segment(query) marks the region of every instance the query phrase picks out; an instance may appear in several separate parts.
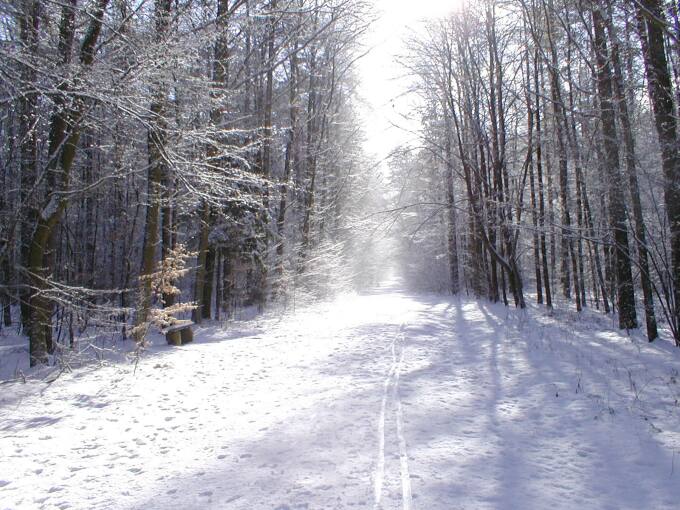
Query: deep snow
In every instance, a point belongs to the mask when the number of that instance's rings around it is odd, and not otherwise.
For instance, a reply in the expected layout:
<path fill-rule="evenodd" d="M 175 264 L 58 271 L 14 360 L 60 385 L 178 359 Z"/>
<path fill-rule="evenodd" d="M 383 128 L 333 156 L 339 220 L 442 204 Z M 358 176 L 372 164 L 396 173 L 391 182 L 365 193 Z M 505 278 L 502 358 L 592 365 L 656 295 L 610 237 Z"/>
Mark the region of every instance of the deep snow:
<path fill-rule="evenodd" d="M 534 508 L 663 509 L 680 508 L 680 351 L 663 341 L 651 345 L 611 329 L 611 321 L 592 312 L 548 316 L 540 308 L 522 312 L 471 300 L 410 295 L 388 285 L 371 293 L 345 295 L 331 302 L 316 304 L 280 318 L 248 322 L 224 329 L 213 326 L 197 330 L 195 343 L 175 349 L 159 344 L 146 353 L 137 368 L 125 363 L 78 369 L 48 385 L 41 381 L 0 385 L 0 508 L 158 509 L 330 509 L 334 508 L 435 509 Z"/>

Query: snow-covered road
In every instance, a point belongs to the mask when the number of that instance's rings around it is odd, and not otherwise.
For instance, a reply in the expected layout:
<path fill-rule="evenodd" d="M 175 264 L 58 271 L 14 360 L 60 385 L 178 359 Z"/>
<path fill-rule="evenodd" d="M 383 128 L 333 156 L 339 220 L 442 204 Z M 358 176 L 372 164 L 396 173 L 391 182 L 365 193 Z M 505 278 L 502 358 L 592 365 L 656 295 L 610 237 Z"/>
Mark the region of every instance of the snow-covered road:
<path fill-rule="evenodd" d="M 4 385 L 0 408 L 0 508 L 165 509 L 312 509 L 379 508 L 388 509 L 581 508 L 680 509 L 680 391 L 678 350 L 663 344 L 649 346 L 613 332 L 607 320 L 590 314 L 577 323 L 569 317 L 549 318 L 535 309 L 526 314 L 474 301 L 409 295 L 389 287 L 298 310 L 295 314 L 223 330 L 214 327 L 198 330 L 196 343 L 179 348 L 155 347 L 141 362 L 134 374 L 129 364 L 79 370 L 50 384 Z"/>

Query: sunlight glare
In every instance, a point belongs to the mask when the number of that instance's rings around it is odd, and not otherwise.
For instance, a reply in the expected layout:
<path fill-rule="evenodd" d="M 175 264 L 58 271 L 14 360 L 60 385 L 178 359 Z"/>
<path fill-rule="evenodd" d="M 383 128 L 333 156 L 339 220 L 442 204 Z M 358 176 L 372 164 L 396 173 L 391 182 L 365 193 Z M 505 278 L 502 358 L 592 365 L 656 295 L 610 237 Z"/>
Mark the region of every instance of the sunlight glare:
<path fill-rule="evenodd" d="M 461 4 L 462 0 L 422 0 L 416 3 L 406 0 L 374 0 L 378 18 L 373 25 L 365 43 L 370 50 L 360 63 L 361 95 L 365 102 L 364 126 L 366 131 L 366 150 L 381 160 L 385 159 L 395 147 L 401 145 L 413 145 L 417 138 L 414 132 L 418 127 L 417 121 L 409 117 L 409 112 L 412 108 L 411 98 L 405 97 L 406 82 L 403 78 L 403 71 L 395 59 L 405 51 L 404 40 L 410 33 L 417 32 L 421 29 L 423 21 L 443 16 L 454 10 Z"/>

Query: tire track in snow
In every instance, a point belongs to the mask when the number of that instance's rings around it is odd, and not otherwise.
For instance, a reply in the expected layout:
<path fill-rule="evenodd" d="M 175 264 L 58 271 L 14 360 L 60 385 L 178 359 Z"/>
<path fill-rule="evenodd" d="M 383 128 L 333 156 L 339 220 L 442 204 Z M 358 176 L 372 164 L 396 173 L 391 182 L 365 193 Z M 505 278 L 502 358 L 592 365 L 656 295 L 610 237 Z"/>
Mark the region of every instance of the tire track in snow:
<path fill-rule="evenodd" d="M 399 328 L 399 332 L 393 339 L 391 345 L 392 362 L 383 386 L 383 393 L 378 424 L 378 454 L 377 465 L 374 477 L 374 510 L 381 509 L 383 487 L 385 474 L 385 425 L 388 399 L 391 397 L 396 413 L 397 442 L 399 451 L 400 467 L 400 477 L 402 492 L 402 501 L 404 510 L 412 510 L 412 497 L 406 443 L 403 431 L 403 411 L 398 387 L 401 367 L 404 359 L 404 334 L 405 326 L 402 322 Z M 397 346 L 400 350 L 397 356 Z"/>

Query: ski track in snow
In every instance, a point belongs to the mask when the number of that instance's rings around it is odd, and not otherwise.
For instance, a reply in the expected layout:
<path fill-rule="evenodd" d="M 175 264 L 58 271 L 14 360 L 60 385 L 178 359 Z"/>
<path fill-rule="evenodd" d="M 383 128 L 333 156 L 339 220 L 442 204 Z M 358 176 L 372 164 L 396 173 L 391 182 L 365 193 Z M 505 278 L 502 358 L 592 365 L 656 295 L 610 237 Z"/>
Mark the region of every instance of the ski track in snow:
<path fill-rule="evenodd" d="M 384 383 L 383 394 L 378 424 L 378 453 L 376 470 L 373 476 L 374 480 L 374 508 L 379 509 L 381 504 L 385 465 L 385 423 L 386 407 L 389 396 L 389 390 L 395 368 L 394 362 L 391 366 Z"/>
<path fill-rule="evenodd" d="M 400 461 L 403 504 L 404 510 L 411 510 L 412 506 L 411 484 L 408 463 L 408 457 L 404 432 L 402 405 L 399 392 L 399 384 L 400 372 L 404 357 L 403 334 L 403 325 L 400 329 L 400 337 L 401 351 L 395 373 L 394 388 L 394 398 L 396 405 L 396 419 Z"/>
<path fill-rule="evenodd" d="M 403 429 L 403 413 L 399 391 L 399 382 L 400 372 L 404 357 L 404 324 L 402 323 L 392 341 L 390 346 L 392 362 L 384 383 L 378 426 L 378 455 L 374 477 L 374 509 L 382 509 L 382 496 L 385 473 L 385 425 L 387 405 L 390 398 L 395 411 L 396 433 L 398 444 L 398 453 L 400 461 L 400 477 L 403 505 L 404 510 L 411 510 L 412 506 L 411 485 L 408 464 L 408 457 Z"/>
<path fill-rule="evenodd" d="M 680 351 L 662 342 L 648 346 L 641 336 L 631 338 L 611 329 L 611 321 L 591 312 L 548 317 L 535 308 L 526 313 L 482 302 L 402 293 L 393 285 L 300 309 L 294 315 L 219 328 L 215 325 L 196 329 L 196 343 L 177 348 L 154 346 L 136 369 L 124 364 L 74 370 L 49 385 L 34 381 L 0 385 L 0 510 L 7 509 L 326 509 L 441 510 L 456 509 L 676 509 L 680 498 Z"/>

